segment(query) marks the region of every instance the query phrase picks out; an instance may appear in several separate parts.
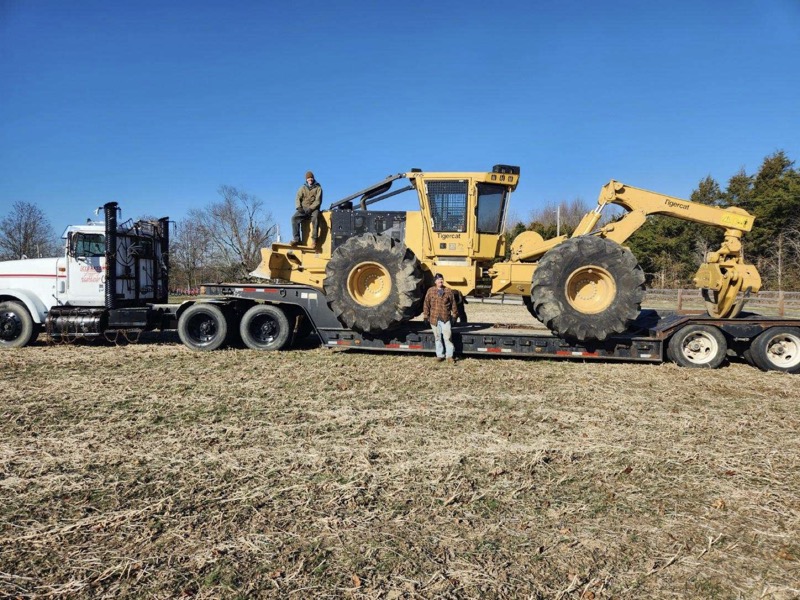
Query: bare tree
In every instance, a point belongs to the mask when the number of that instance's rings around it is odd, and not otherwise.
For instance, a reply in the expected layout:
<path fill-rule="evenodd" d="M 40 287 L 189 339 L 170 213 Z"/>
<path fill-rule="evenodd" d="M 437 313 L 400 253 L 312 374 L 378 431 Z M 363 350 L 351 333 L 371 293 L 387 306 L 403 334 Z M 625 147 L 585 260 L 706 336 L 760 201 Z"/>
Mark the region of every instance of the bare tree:
<path fill-rule="evenodd" d="M 255 196 L 231 186 L 223 185 L 217 191 L 223 199 L 202 209 L 190 211 L 190 216 L 208 237 L 212 257 L 222 265 L 230 269 L 230 275 L 237 278 L 246 277 L 248 273 L 256 268 L 260 261 L 260 250 L 271 243 L 275 232 L 275 226 L 269 213 L 264 210 L 262 201 Z"/>
<path fill-rule="evenodd" d="M 800 229 L 797 225 L 782 230 L 777 233 L 769 250 L 762 258 L 761 265 L 770 281 L 778 291 L 792 289 L 797 285 L 800 277 Z"/>
<path fill-rule="evenodd" d="M 12 205 L 10 213 L 0 221 L 0 259 L 7 260 L 12 259 L 50 257 L 58 253 L 59 244 L 45 213 L 37 206 L 29 202 L 17 201 Z"/>
<path fill-rule="evenodd" d="M 216 279 L 211 272 L 211 246 L 209 234 L 199 223 L 196 219 L 189 217 L 177 223 L 174 236 L 171 242 L 170 256 L 171 278 L 174 287 L 184 290 L 188 288 L 195 288 L 204 281 L 212 281 Z"/>

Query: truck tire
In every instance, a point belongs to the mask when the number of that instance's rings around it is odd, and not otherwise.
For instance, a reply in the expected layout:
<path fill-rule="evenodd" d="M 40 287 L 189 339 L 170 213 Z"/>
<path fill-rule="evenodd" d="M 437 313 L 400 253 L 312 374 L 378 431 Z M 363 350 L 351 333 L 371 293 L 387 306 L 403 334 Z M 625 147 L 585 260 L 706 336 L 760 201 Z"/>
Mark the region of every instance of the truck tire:
<path fill-rule="evenodd" d="M 17 348 L 26 346 L 34 342 L 38 336 L 39 331 L 26 307 L 18 302 L 8 301 L 0 303 L 0 348 Z"/>
<path fill-rule="evenodd" d="M 365 333 L 375 333 L 391 329 L 421 313 L 423 300 L 422 271 L 414 254 L 401 242 L 390 237 L 368 233 L 349 239 L 334 251 L 327 265 L 324 289 L 329 305 L 339 320 L 346 326 Z"/>
<path fill-rule="evenodd" d="M 686 325 L 671 336 L 667 348 L 667 358 L 682 367 L 697 368 L 716 368 L 720 366 L 726 357 L 728 344 L 724 335 L 717 327 L 703 325 Z"/>
<path fill-rule="evenodd" d="M 218 349 L 224 345 L 228 336 L 228 324 L 222 309 L 215 304 L 201 302 L 190 306 L 180 317 L 178 321 L 178 334 L 183 344 L 195 351 L 210 351 Z"/>
<path fill-rule="evenodd" d="M 749 349 L 750 357 L 754 365 L 765 371 L 779 371 L 789 373 L 800 373 L 800 329 L 791 327 L 774 327 L 766 330 L 753 340 Z"/>
<path fill-rule="evenodd" d="M 247 347 L 255 350 L 268 351 L 275 351 L 285 348 L 290 339 L 291 329 L 287 316 L 279 307 L 265 304 L 260 304 L 250 308 L 242 318 L 239 330 L 242 340 Z"/>
<path fill-rule="evenodd" d="M 595 236 L 582 236 L 566 240 L 546 253 L 539 262 L 532 278 L 532 297 L 526 304 L 533 315 L 559 336 L 581 340 L 604 340 L 608 335 L 625 331 L 638 315 L 644 295 L 644 273 L 631 252 L 615 242 Z"/>

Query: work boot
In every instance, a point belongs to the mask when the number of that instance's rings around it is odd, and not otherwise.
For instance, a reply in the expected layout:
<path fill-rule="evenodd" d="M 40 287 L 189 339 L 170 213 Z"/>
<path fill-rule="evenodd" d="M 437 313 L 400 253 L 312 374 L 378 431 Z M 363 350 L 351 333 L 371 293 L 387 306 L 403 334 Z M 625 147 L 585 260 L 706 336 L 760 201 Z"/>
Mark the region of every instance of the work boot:
<path fill-rule="evenodd" d="M 291 246 L 296 246 L 300 244 L 300 241 L 295 239 L 293 239 L 290 243 Z"/>
<path fill-rule="evenodd" d="M 436 361 L 438 362 L 442 362 L 446 359 L 443 357 L 436 357 Z"/>
<path fill-rule="evenodd" d="M 455 363 L 455 359 L 452 357 L 448 358 L 447 357 L 446 361 L 451 364 L 453 364 Z"/>

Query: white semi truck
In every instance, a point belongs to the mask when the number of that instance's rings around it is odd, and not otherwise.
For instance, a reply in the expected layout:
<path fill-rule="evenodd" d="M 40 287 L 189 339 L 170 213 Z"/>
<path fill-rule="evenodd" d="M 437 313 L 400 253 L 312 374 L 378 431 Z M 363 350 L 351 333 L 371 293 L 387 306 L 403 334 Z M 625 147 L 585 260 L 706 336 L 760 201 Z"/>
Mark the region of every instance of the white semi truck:
<path fill-rule="evenodd" d="M 113 339 L 121 333 L 176 329 L 183 344 L 195 351 L 211 351 L 233 343 L 264 351 L 286 350 L 310 334 L 326 347 L 380 351 L 429 353 L 434 351 L 434 337 L 429 325 L 414 320 L 390 331 L 366 334 L 347 327 L 338 320 L 322 290 L 309 285 L 277 281 L 257 283 L 219 283 L 203 285 L 203 297 L 178 304 L 169 304 L 169 219 L 118 223 L 118 204 L 110 202 L 103 207 L 105 221 L 67 228 L 64 254 L 56 258 L 0 262 L 0 349 L 20 348 L 32 344 L 43 330 L 51 341 L 105 337 Z M 645 309 L 627 331 L 597 342 L 562 338 L 538 329 L 505 327 L 484 323 L 460 323 L 453 327 L 453 338 L 460 355 L 533 357 L 658 363 L 668 359 L 684 367 L 716 368 L 731 354 L 737 354 L 759 369 L 800 373 L 800 320 L 743 313 L 735 318 L 714 318 L 704 314 L 661 314 Z M 371 217 L 389 219 L 397 215 L 388 211 L 370 211 Z"/>
<path fill-rule="evenodd" d="M 43 329 L 53 339 L 70 339 L 78 337 L 97 337 L 112 331 L 152 329 L 173 319 L 171 307 L 167 306 L 169 263 L 169 230 L 168 217 L 152 222 L 128 222 L 118 226 L 116 202 L 104 205 L 104 222 L 68 227 L 65 233 L 65 250 L 63 255 L 55 258 L 29 259 L 0 262 L 0 347 L 21 347 L 32 343 Z"/>

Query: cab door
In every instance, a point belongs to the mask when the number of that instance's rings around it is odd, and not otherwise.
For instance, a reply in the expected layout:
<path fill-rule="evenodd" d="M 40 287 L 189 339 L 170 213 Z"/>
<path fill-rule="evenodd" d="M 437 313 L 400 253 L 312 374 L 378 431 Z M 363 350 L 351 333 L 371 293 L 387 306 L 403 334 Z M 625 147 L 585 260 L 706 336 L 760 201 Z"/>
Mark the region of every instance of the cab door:
<path fill-rule="evenodd" d="M 433 254 L 439 258 L 438 263 L 466 264 L 471 248 L 468 217 L 468 212 L 470 185 L 470 179 L 448 180 L 431 179 L 425 181 L 425 187 L 429 210 L 431 215 L 432 245 Z"/>
<path fill-rule="evenodd" d="M 66 292 L 63 297 L 64 303 L 74 306 L 103 306 L 105 301 L 105 235 L 97 233 L 73 232 L 70 237 L 67 274 Z"/>

